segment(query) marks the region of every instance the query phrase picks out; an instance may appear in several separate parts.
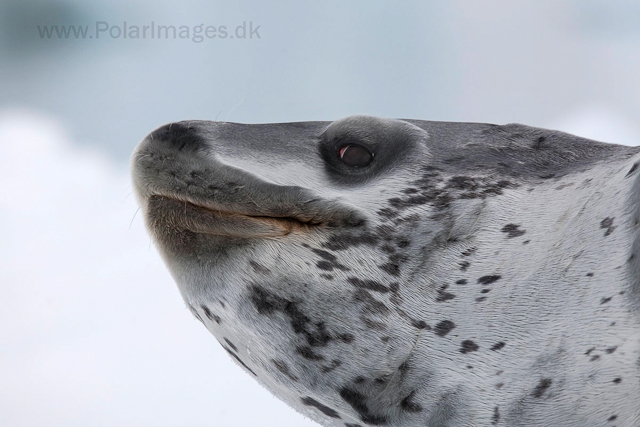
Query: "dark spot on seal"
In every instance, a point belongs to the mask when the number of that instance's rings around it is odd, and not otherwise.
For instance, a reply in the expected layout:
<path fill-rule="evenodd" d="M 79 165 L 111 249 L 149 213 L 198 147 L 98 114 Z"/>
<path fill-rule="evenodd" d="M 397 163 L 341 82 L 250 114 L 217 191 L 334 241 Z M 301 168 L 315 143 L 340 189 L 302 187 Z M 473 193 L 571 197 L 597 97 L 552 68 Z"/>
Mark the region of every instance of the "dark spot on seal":
<path fill-rule="evenodd" d="M 461 252 L 461 255 L 465 257 L 471 256 L 475 251 L 476 253 L 477 248 L 476 247 L 472 247 L 465 250 L 466 251 Z"/>
<path fill-rule="evenodd" d="M 600 356 L 599 355 L 595 355 L 590 358 L 590 362 L 596 361 L 600 359 Z"/>
<path fill-rule="evenodd" d="M 392 207 L 398 209 L 405 209 L 412 206 L 423 205 L 430 201 L 428 197 L 424 195 L 416 195 L 408 197 L 403 199 L 398 197 L 392 198 L 387 200 Z"/>
<path fill-rule="evenodd" d="M 363 316 L 360 317 L 360 318 L 364 324 L 364 325 L 370 329 L 381 331 L 385 330 L 386 329 L 386 325 L 384 323 L 367 318 Z"/>
<path fill-rule="evenodd" d="M 620 384 L 622 382 L 622 378 L 620 377 L 618 377 L 614 379 L 613 382 L 613 383 L 618 384 Z"/>
<path fill-rule="evenodd" d="M 601 229 L 606 229 L 605 233 L 604 234 L 605 237 L 610 235 L 617 227 L 618 226 L 613 226 L 613 223 L 615 218 L 609 217 L 607 217 L 601 221 L 600 226 Z"/>
<path fill-rule="evenodd" d="M 236 352 L 238 352 L 238 348 L 229 340 L 230 339 L 224 338 L 225 342 Z"/>
<path fill-rule="evenodd" d="M 525 240 L 527 241 L 523 241 L 523 245 L 529 244 L 530 242 L 530 240 Z"/>
<path fill-rule="evenodd" d="M 459 199 L 470 199 L 491 197 L 503 194 L 503 189 L 508 188 L 517 188 L 519 185 L 507 180 L 494 181 L 489 177 L 477 177 L 455 176 L 449 179 L 447 186 L 449 188 L 459 191 Z"/>
<path fill-rule="evenodd" d="M 588 349 L 584 354 L 588 356 L 588 355 L 592 354 L 590 353 L 596 349 L 596 347 L 592 347 Z"/>
<path fill-rule="evenodd" d="M 390 311 L 388 307 L 382 302 L 377 300 L 372 296 L 370 292 L 364 289 L 360 288 L 354 293 L 354 299 L 355 301 L 363 303 L 366 311 L 370 313 L 385 315 L 388 315 Z"/>
<path fill-rule="evenodd" d="M 289 318 L 291 327 L 295 333 L 304 335 L 309 346 L 324 346 L 333 339 L 326 329 L 324 322 L 313 323 L 299 308 L 297 303 L 278 296 L 269 292 L 261 287 L 254 285 L 250 289 L 251 294 L 250 298 L 259 313 L 263 315 L 269 315 L 276 311 L 282 312 Z"/>
<path fill-rule="evenodd" d="M 600 302 L 600 304 L 604 304 L 610 302 L 612 298 L 613 297 L 603 297 Z"/>
<path fill-rule="evenodd" d="M 237 354 L 227 347 L 225 346 L 222 347 L 233 357 L 246 369 L 252 374 L 255 376 L 257 376 L 257 374 L 250 368 L 245 364 Z"/>
<path fill-rule="evenodd" d="M 324 357 L 314 352 L 312 348 L 308 346 L 301 346 L 296 348 L 296 352 L 306 359 L 309 360 L 315 361 L 324 360 Z"/>
<path fill-rule="evenodd" d="M 498 406 L 495 406 L 491 420 L 491 424 L 493 425 L 497 425 L 500 419 L 500 415 L 499 408 Z"/>
<path fill-rule="evenodd" d="M 460 279 L 455 282 L 455 283 L 461 285 L 467 284 L 468 283 L 466 279 Z"/>
<path fill-rule="evenodd" d="M 548 378 L 543 378 L 545 379 L 541 379 L 539 383 L 536 387 L 532 393 L 533 397 L 536 398 L 540 398 L 551 385 L 552 384 L 552 380 Z"/>
<path fill-rule="evenodd" d="M 429 325 L 425 322 L 421 320 L 416 319 L 411 316 L 406 312 L 397 306 L 396 309 L 397 313 L 410 322 L 410 324 L 418 329 L 424 329 L 429 330 L 431 329 Z"/>
<path fill-rule="evenodd" d="M 384 253 L 391 254 L 395 253 L 396 249 L 396 247 L 388 243 L 381 245 L 380 248 Z"/>
<path fill-rule="evenodd" d="M 408 258 L 405 254 L 392 254 L 388 256 L 389 262 L 394 263 L 400 264 L 405 262 L 409 259 Z"/>
<path fill-rule="evenodd" d="M 199 320 L 204 326 L 204 322 L 203 320 L 196 309 L 190 304 L 188 304 L 188 307 L 191 312 L 197 320 Z"/>
<path fill-rule="evenodd" d="M 323 366 L 322 368 L 322 372 L 324 373 L 328 373 L 332 371 L 338 367 L 343 363 L 336 359 L 334 359 L 330 362 L 332 363 L 328 366 Z"/>
<path fill-rule="evenodd" d="M 272 313 L 278 310 L 282 310 L 285 303 L 281 298 L 277 297 L 260 287 L 256 286 L 252 286 L 251 291 L 251 299 L 254 305 L 260 314 L 267 315 Z"/>
<path fill-rule="evenodd" d="M 459 263 L 460 269 L 462 271 L 466 271 L 467 269 L 470 265 L 470 263 L 466 261 L 464 261 Z"/>
<path fill-rule="evenodd" d="M 455 295 L 445 291 L 448 287 L 448 285 L 444 285 L 437 291 L 438 295 L 436 299 L 436 302 L 444 302 L 455 298 Z"/>
<path fill-rule="evenodd" d="M 605 348 L 605 352 L 608 354 L 611 354 L 615 352 L 617 348 L 617 346 L 614 346 L 610 347 L 606 349 Z"/>
<path fill-rule="evenodd" d="M 440 322 L 435 326 L 434 331 L 438 336 L 442 337 L 446 336 L 449 332 L 455 328 L 455 323 L 449 320 L 444 320 Z"/>
<path fill-rule="evenodd" d="M 486 300 L 488 298 L 484 296 L 481 297 L 479 297 L 474 300 L 477 302 L 482 302 Z"/>
<path fill-rule="evenodd" d="M 270 274 L 270 270 L 267 268 L 259 264 L 252 260 L 250 260 L 249 263 L 253 270 L 258 273 L 263 275 L 267 275 Z"/>
<path fill-rule="evenodd" d="M 399 276 L 400 274 L 400 267 L 399 265 L 394 263 L 388 262 L 378 267 L 390 275 L 395 276 Z"/>
<path fill-rule="evenodd" d="M 483 289 L 482 288 L 481 293 L 485 294 L 490 292 L 490 289 Z"/>
<path fill-rule="evenodd" d="M 201 305 L 201 308 L 204 312 L 207 318 L 214 321 L 218 324 L 222 323 L 220 317 L 212 313 L 207 306 L 203 305 Z"/>
<path fill-rule="evenodd" d="M 418 404 L 412 401 L 412 397 L 413 398 L 415 394 L 415 390 L 414 390 L 400 402 L 400 407 L 404 410 L 408 412 L 415 413 L 421 412 L 422 411 L 422 407 Z"/>
<path fill-rule="evenodd" d="M 501 389 L 504 385 L 504 383 L 497 383 L 495 386 L 496 388 Z"/>
<path fill-rule="evenodd" d="M 462 176 L 455 176 L 450 178 L 448 182 L 448 187 L 460 190 L 464 190 L 473 191 L 478 189 L 480 185 L 478 181 L 472 177 Z"/>
<path fill-rule="evenodd" d="M 361 425 L 357 424 L 346 423 L 345 426 L 346 427 L 362 427 Z"/>
<path fill-rule="evenodd" d="M 287 377 L 293 381 L 296 382 L 298 381 L 298 378 L 290 372 L 290 371 L 287 364 L 283 361 L 272 359 L 271 361 L 278 370 L 279 371 Z"/>
<path fill-rule="evenodd" d="M 535 150 L 540 150 L 544 148 L 546 139 L 544 136 L 541 136 L 537 138 L 532 145 L 531 148 Z"/>
<path fill-rule="evenodd" d="M 408 239 L 401 239 L 397 242 L 397 246 L 400 248 L 404 248 L 408 247 L 411 243 Z"/>
<path fill-rule="evenodd" d="M 380 283 L 372 280 L 362 280 L 358 278 L 354 277 L 350 277 L 346 280 L 355 287 L 371 290 L 376 292 L 385 293 L 389 292 L 389 288 L 388 288 Z"/>
<path fill-rule="evenodd" d="M 478 279 L 478 283 L 483 285 L 487 285 L 495 282 L 500 279 L 501 279 L 501 275 L 486 275 L 488 276 L 483 276 Z"/>
<path fill-rule="evenodd" d="M 349 343 L 353 342 L 355 338 L 354 335 L 353 335 L 349 333 L 345 333 L 337 336 L 338 339 L 345 343 Z"/>
<path fill-rule="evenodd" d="M 301 398 L 301 402 L 305 405 L 313 407 L 317 409 L 325 415 L 329 417 L 334 418 L 340 419 L 339 414 L 333 409 L 326 406 L 321 403 L 310 397 Z"/>
<path fill-rule="evenodd" d="M 326 271 L 332 271 L 336 268 L 341 270 L 343 271 L 347 271 L 351 270 L 347 267 L 339 263 L 330 263 L 332 262 L 322 260 L 317 262 L 316 265 L 319 269 Z"/>
<path fill-rule="evenodd" d="M 387 424 L 387 418 L 384 416 L 377 416 L 372 414 L 367 405 L 365 396 L 354 390 L 345 387 L 340 390 L 340 397 L 344 400 L 359 414 L 362 421 L 367 424 L 372 425 L 383 425 Z"/>
<path fill-rule="evenodd" d="M 506 224 L 501 230 L 502 232 L 507 234 L 507 238 L 513 238 L 521 236 L 525 234 L 527 230 L 521 230 L 518 228 L 522 225 L 516 224 Z"/>
<path fill-rule="evenodd" d="M 563 189 L 574 185 L 574 183 L 564 183 L 566 184 L 559 185 L 559 186 L 554 189 L 558 190 L 562 190 Z"/>
<path fill-rule="evenodd" d="M 389 220 L 399 215 L 399 213 L 397 210 L 386 207 L 378 210 L 377 213 L 380 217 L 387 218 L 385 219 Z"/>
<path fill-rule="evenodd" d="M 617 415 L 613 415 L 609 417 L 607 421 L 610 422 L 615 421 L 617 419 Z"/>
<path fill-rule="evenodd" d="M 343 271 L 348 271 L 349 268 L 339 263 L 336 256 L 327 251 L 319 249 L 310 249 L 317 255 L 324 259 L 317 262 L 316 266 L 322 270 L 331 271 L 335 268 L 339 269 Z"/>
<path fill-rule="evenodd" d="M 412 326 L 418 329 L 430 329 L 429 325 L 424 321 L 420 320 L 416 320 L 412 319 L 411 322 Z"/>
<path fill-rule="evenodd" d="M 632 166 L 631 168 L 625 176 L 625 178 L 629 177 L 634 172 L 637 170 L 638 166 L 638 162 L 635 162 Z"/>
<path fill-rule="evenodd" d="M 346 234 L 338 234 L 330 236 L 328 240 L 321 245 L 330 250 L 338 251 L 347 249 L 354 246 L 363 245 L 375 246 L 379 241 L 379 237 L 373 234 L 365 233 L 360 235 Z"/>
<path fill-rule="evenodd" d="M 490 349 L 490 350 L 495 351 L 501 350 L 506 344 L 506 343 L 501 341 L 493 345 Z"/>
<path fill-rule="evenodd" d="M 466 354 L 468 353 L 478 351 L 479 347 L 476 343 L 471 340 L 466 340 L 461 343 L 461 347 L 459 350 L 462 354 Z"/>
<path fill-rule="evenodd" d="M 591 273 L 587 273 L 586 276 L 589 277 L 593 277 L 594 275 L 594 273 L 590 272 Z"/>

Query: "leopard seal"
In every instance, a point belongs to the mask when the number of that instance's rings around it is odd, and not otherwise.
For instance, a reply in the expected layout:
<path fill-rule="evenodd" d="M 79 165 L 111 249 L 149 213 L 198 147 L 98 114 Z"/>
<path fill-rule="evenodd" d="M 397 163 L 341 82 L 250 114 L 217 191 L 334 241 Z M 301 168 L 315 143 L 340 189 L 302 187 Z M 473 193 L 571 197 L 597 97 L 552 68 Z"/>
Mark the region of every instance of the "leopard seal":
<path fill-rule="evenodd" d="M 251 124 L 205 121 L 179 121 L 154 130 L 139 145 L 131 158 L 134 187 L 148 228 L 188 307 L 245 371 L 287 404 L 324 426 L 640 426 L 640 148 L 601 143 L 559 132 L 525 126 L 382 119 L 368 116 L 352 116 L 332 122 Z"/>

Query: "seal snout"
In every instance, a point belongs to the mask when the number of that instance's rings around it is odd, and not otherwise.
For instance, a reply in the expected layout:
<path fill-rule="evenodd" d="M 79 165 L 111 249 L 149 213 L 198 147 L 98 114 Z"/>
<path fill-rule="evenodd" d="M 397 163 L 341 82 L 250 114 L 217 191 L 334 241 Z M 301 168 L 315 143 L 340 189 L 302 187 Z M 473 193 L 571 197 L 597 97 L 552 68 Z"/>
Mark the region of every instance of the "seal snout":
<path fill-rule="evenodd" d="M 155 144 L 163 144 L 178 152 L 193 152 L 205 150 L 207 146 L 207 143 L 200 133 L 197 126 L 191 124 L 193 122 L 177 122 L 164 125 L 150 133 L 145 139 Z"/>
<path fill-rule="evenodd" d="M 302 186 L 277 184 L 261 176 L 260 172 L 253 172 L 252 163 L 254 157 L 261 161 L 267 153 L 262 152 L 262 157 L 256 156 L 250 151 L 237 149 L 237 157 L 244 157 L 241 163 L 234 162 L 234 157 L 228 155 L 235 147 L 227 141 L 223 143 L 216 136 L 216 130 L 225 124 L 202 122 L 179 122 L 165 125 L 150 133 L 140 144 L 132 158 L 132 171 L 135 189 L 143 209 L 148 226 L 159 235 L 168 228 L 184 229 L 200 234 L 252 238 L 285 236 L 294 232 L 303 233 L 316 226 L 343 227 L 359 226 L 365 222 L 364 216 L 355 208 L 334 200 L 319 197 L 315 192 Z M 237 138 L 243 141 L 243 135 L 239 134 Z M 255 141 L 256 148 L 261 141 Z"/>

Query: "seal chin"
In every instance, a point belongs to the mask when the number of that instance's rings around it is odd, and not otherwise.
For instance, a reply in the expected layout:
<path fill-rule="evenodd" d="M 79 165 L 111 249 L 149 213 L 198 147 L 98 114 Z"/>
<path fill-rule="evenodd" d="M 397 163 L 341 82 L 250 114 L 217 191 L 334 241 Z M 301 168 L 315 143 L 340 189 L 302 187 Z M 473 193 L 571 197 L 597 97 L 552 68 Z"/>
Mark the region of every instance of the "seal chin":
<path fill-rule="evenodd" d="M 321 224 L 312 220 L 306 222 L 296 218 L 246 215 L 238 212 L 219 210 L 202 204 L 167 196 L 155 195 L 148 198 L 147 215 L 149 226 L 157 232 L 163 229 L 180 229 L 190 231 L 197 234 L 243 238 L 269 238 L 286 236 L 294 232 L 307 232 L 310 228 Z"/>

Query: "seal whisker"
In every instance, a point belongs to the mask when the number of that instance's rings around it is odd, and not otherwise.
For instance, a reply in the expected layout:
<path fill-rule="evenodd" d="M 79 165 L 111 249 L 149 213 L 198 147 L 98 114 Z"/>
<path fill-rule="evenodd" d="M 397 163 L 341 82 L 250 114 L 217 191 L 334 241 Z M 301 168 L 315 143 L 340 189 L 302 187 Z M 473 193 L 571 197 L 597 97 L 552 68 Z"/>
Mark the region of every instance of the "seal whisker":
<path fill-rule="evenodd" d="M 225 122 L 226 122 L 228 118 L 235 108 L 239 106 L 244 100 L 244 95 L 241 100 L 230 110 L 225 118 Z"/>
<path fill-rule="evenodd" d="M 135 217 L 140 209 L 140 207 L 138 207 L 134 213 L 134 214 L 130 222 L 129 229 L 130 231 L 133 222 L 135 218 Z"/>

